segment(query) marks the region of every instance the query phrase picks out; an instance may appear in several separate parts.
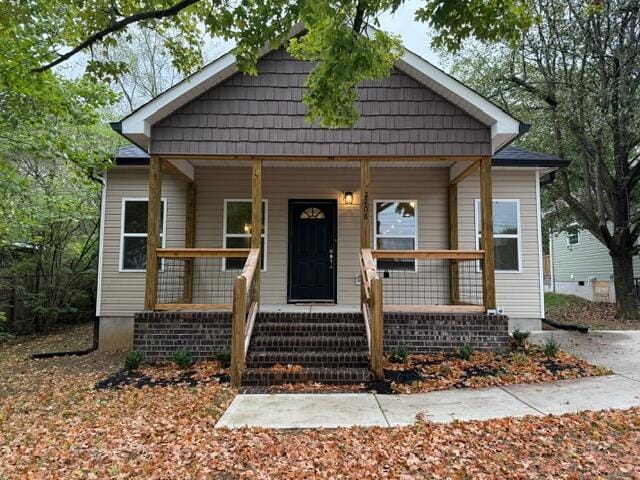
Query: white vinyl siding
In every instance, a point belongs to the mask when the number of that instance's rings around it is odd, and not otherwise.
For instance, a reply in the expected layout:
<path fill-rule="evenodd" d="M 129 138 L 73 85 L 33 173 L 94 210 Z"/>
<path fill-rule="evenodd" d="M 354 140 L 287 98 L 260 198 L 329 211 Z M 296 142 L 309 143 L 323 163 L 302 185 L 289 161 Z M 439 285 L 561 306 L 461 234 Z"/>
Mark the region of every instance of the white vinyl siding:
<path fill-rule="evenodd" d="M 148 169 L 141 167 L 114 167 L 106 173 L 108 180 L 105 201 L 105 214 L 102 261 L 101 303 L 100 316 L 131 316 L 134 312 L 144 310 L 145 271 L 120 272 L 120 240 L 122 209 L 122 199 L 133 197 L 148 198 Z M 179 178 L 166 172 L 163 176 L 162 198 L 166 200 L 166 247 L 184 247 L 184 241 L 186 206 L 186 183 Z"/>
<path fill-rule="evenodd" d="M 525 319 L 540 318 L 541 303 L 539 278 L 540 272 L 540 264 L 537 229 L 536 183 L 535 171 L 529 170 L 494 168 L 492 172 L 493 188 L 493 199 L 517 199 L 520 204 L 520 272 L 505 272 L 496 274 L 496 295 L 497 305 L 503 307 L 507 315 L 515 319 Z M 479 176 L 476 172 L 458 185 L 459 249 L 475 249 L 475 200 L 480 197 Z"/>
<path fill-rule="evenodd" d="M 268 270 L 262 276 L 262 305 L 286 304 L 288 235 L 288 199 L 336 199 L 338 206 L 338 279 L 337 292 L 338 305 L 358 305 L 360 293 L 355 277 L 359 274 L 360 225 L 360 181 L 358 168 L 280 167 L 264 166 L 263 171 L 263 198 L 268 201 Z M 522 274 L 504 273 L 497 275 L 496 283 L 498 303 L 513 318 L 539 318 L 539 278 L 536 219 L 535 176 L 533 171 L 493 170 L 494 197 L 520 200 Z M 448 189 L 449 168 L 418 168 L 409 163 L 407 168 L 371 168 L 370 199 L 411 199 L 416 201 L 417 249 L 448 249 Z M 141 272 L 118 273 L 118 262 L 121 198 L 126 197 L 146 197 L 148 189 L 147 170 L 116 166 L 108 174 L 101 316 L 128 316 L 143 308 L 145 274 Z M 196 163 L 195 176 L 197 197 L 195 247 L 223 247 L 224 199 L 242 199 L 251 197 L 251 169 L 248 161 L 241 166 L 211 167 Z M 186 183 L 173 175 L 164 174 L 162 196 L 167 199 L 167 247 L 184 247 Z M 474 220 L 474 200 L 480 196 L 477 173 L 460 184 L 458 191 L 460 248 L 475 249 Z M 344 205 L 343 195 L 346 190 L 355 192 L 354 205 Z"/>

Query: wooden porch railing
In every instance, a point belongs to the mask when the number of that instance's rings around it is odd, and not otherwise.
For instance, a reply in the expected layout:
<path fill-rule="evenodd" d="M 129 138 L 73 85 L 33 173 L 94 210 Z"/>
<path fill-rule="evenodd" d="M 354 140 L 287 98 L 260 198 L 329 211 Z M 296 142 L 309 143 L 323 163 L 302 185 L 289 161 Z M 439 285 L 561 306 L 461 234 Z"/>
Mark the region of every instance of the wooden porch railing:
<path fill-rule="evenodd" d="M 384 378 L 383 366 L 384 312 L 440 312 L 459 313 L 482 312 L 486 310 L 483 298 L 483 276 L 479 269 L 478 262 L 484 259 L 484 250 L 380 250 L 362 249 L 360 256 L 361 286 L 361 304 L 366 328 L 370 357 L 370 368 L 376 379 Z M 389 271 L 376 265 L 376 260 L 410 260 L 416 263 L 408 268 L 404 265 L 404 270 L 400 270 L 417 289 L 427 289 L 433 286 L 441 291 L 444 284 L 448 290 L 445 298 L 441 296 L 442 304 L 432 304 L 400 303 L 392 298 L 385 302 L 385 296 L 393 297 L 392 284 L 385 288 L 383 296 L 383 284 L 391 278 Z M 471 287 L 480 295 L 470 300 L 467 291 Z M 433 274 L 434 266 L 431 262 L 438 262 L 437 275 Z M 469 274 L 476 279 L 477 284 L 471 285 Z M 460 268 L 462 263 L 467 263 L 465 271 Z M 431 281 L 432 285 L 424 281 L 425 277 Z M 380 272 L 384 273 L 381 279 Z"/>
<path fill-rule="evenodd" d="M 230 374 L 232 387 L 240 387 L 242 374 L 245 367 L 245 361 L 256 317 L 259 310 L 259 301 L 258 284 L 256 272 L 260 264 L 260 249 L 252 248 L 248 256 L 242 273 L 235 279 L 233 291 L 232 325 L 231 360 L 231 370 Z"/>
<path fill-rule="evenodd" d="M 157 257 L 165 262 L 160 264 L 161 268 L 158 274 L 159 284 L 156 301 L 154 306 L 154 310 L 189 311 L 230 311 L 232 307 L 231 295 L 233 276 L 233 270 L 227 267 L 227 273 L 222 271 L 222 263 L 228 259 L 246 258 L 250 255 L 251 249 L 245 248 L 162 248 L 157 250 Z M 194 275 L 204 275 L 203 281 L 198 281 L 194 289 Z M 217 277 L 206 277 L 206 275 L 216 273 Z M 196 260 L 203 264 L 196 265 Z M 201 262 L 212 262 L 216 265 Z M 210 300 L 204 303 L 203 299 Z M 200 280 L 200 276 L 195 279 Z M 172 300 L 168 301 L 169 296 Z"/>
<path fill-rule="evenodd" d="M 370 357 L 370 363 L 371 369 L 376 379 L 384 379 L 383 366 L 383 299 L 382 282 L 378 275 L 372 253 L 371 249 L 362 249 L 360 257 L 362 300 L 362 310 L 365 321 Z"/>
<path fill-rule="evenodd" d="M 384 309 L 388 311 L 403 312 L 426 312 L 461 313 L 482 312 L 486 310 L 484 298 L 483 277 L 479 264 L 484 258 L 485 250 L 373 250 L 371 256 L 379 261 L 377 267 L 378 271 L 383 272 L 382 278 L 385 285 Z M 406 262 L 400 269 L 380 267 L 380 260 Z"/>

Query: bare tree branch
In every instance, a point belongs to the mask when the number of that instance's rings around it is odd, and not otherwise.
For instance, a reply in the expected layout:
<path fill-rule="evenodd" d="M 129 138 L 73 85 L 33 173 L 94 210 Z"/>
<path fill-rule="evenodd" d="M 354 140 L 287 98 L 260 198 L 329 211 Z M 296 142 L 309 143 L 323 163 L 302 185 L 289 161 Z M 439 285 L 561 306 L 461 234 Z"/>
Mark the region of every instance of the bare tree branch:
<path fill-rule="evenodd" d="M 45 65 L 33 69 L 32 72 L 39 73 L 46 71 L 63 62 L 69 59 L 78 53 L 98 42 L 108 35 L 125 29 L 127 26 L 141 21 L 155 19 L 160 19 L 173 16 L 188 7 L 196 3 L 201 0 L 182 0 L 171 7 L 164 9 L 139 12 L 112 23 L 104 29 L 91 35 L 82 42 L 68 52 L 59 56 L 57 59 Z"/>

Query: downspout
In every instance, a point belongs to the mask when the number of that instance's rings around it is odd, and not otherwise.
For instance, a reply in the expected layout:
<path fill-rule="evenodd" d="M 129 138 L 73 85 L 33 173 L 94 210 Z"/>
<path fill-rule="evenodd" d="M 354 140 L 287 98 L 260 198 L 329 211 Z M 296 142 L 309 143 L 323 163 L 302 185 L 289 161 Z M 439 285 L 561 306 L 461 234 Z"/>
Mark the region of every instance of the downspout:
<path fill-rule="evenodd" d="M 542 323 L 557 329 L 573 331 L 577 331 L 581 333 L 588 333 L 589 328 L 583 325 L 571 324 L 562 323 L 548 318 L 541 318 Z M 540 180 L 540 186 L 550 185 L 555 179 L 555 171 L 553 171 Z M 553 273 L 553 256 L 551 236 L 550 236 L 549 245 L 550 243 L 551 267 Z M 553 291 L 555 292 L 555 276 L 552 272 Z"/>

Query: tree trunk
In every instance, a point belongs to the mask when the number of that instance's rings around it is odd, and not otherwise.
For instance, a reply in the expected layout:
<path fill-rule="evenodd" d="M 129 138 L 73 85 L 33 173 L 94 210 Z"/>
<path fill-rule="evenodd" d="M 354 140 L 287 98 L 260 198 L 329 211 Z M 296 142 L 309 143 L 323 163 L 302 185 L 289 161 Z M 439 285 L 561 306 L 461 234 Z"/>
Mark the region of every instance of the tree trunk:
<path fill-rule="evenodd" d="M 617 317 L 623 320 L 634 320 L 639 318 L 634 281 L 633 266 L 632 261 L 633 257 L 631 253 L 626 253 L 620 256 L 611 254 L 614 276 L 614 281 L 617 313 Z"/>

